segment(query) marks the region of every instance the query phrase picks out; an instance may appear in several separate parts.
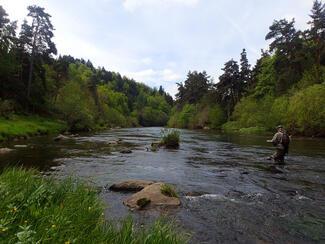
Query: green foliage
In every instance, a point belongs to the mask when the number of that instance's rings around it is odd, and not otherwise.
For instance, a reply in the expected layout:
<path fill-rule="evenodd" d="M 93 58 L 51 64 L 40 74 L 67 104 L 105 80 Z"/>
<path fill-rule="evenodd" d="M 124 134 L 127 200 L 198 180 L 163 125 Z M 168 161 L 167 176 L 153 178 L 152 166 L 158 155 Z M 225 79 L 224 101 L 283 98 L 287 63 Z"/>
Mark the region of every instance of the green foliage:
<path fill-rule="evenodd" d="M 175 107 L 170 114 L 172 114 L 168 122 L 168 126 L 171 127 L 180 128 L 201 129 L 207 126 L 208 127 L 214 129 L 220 128 L 225 119 L 224 117 L 224 113 L 219 105 L 211 105 L 207 102 L 203 102 L 195 105 L 191 104 L 185 104 L 179 112 Z"/>
<path fill-rule="evenodd" d="M 71 130 L 84 130 L 89 129 L 94 127 L 95 111 L 96 111 L 94 102 L 91 99 L 89 94 L 82 89 L 80 84 L 75 81 L 70 81 L 63 87 L 60 90 L 55 104 L 58 111 L 63 115 L 63 120 L 67 121 L 68 125 Z"/>
<path fill-rule="evenodd" d="M 175 190 L 175 189 L 172 185 L 168 184 L 163 184 L 161 187 L 161 193 L 169 197 L 177 197 L 178 199 L 178 195 Z"/>
<path fill-rule="evenodd" d="M 210 128 L 215 129 L 220 128 L 220 127 L 225 120 L 224 115 L 224 113 L 219 105 L 212 105 L 210 108 L 209 106 L 208 121 L 207 125 L 208 124 Z"/>
<path fill-rule="evenodd" d="M 0 225 L 0 243 L 14 243 L 128 243 L 132 244 L 149 243 L 165 244 L 172 243 L 185 243 L 186 241 L 182 235 L 176 233 L 173 227 L 167 224 L 157 221 L 150 229 L 140 230 L 136 228 L 131 219 L 127 219 L 120 224 L 119 227 L 105 221 L 104 214 L 104 207 L 95 190 L 84 183 L 69 179 L 61 181 L 56 181 L 49 178 L 43 177 L 35 172 L 16 169 L 11 169 L 3 172 L 0 176 L 0 210 L 1 214 Z"/>
<path fill-rule="evenodd" d="M 324 107 L 325 101 L 325 84 L 316 84 L 300 91 L 293 95 L 290 99 L 288 110 L 288 118 L 291 119 L 287 121 L 290 128 L 298 130 L 298 132 L 303 133 L 307 135 L 325 135 L 325 111 Z"/>
<path fill-rule="evenodd" d="M 0 116 L 7 117 L 9 117 L 12 113 L 13 115 L 14 109 L 14 103 L 12 101 L 8 100 L 1 100 L 0 98 Z"/>
<path fill-rule="evenodd" d="M 178 112 L 176 109 L 174 111 L 168 124 L 169 127 L 184 128 L 191 128 L 193 123 L 192 123 L 194 119 L 196 112 L 196 106 L 192 104 L 185 104 L 182 109 L 182 110 Z"/>
<path fill-rule="evenodd" d="M 178 148 L 180 143 L 180 133 L 178 130 L 170 129 L 165 129 L 161 131 L 161 142 L 160 144 L 165 146 L 167 148 Z"/>
<path fill-rule="evenodd" d="M 276 81 L 275 60 L 276 56 L 267 56 L 262 59 L 260 69 L 257 75 L 257 84 L 254 90 L 254 96 L 257 98 L 261 98 L 267 95 L 269 95 L 273 96 L 275 92 Z"/>
<path fill-rule="evenodd" d="M 0 117 L 0 139 L 6 139 L 18 137 L 23 137 L 30 136 L 38 134 L 51 134 L 60 132 L 66 129 L 65 123 L 54 120 L 34 116 L 32 117 L 14 116 L 9 119 L 5 119 Z"/>
<path fill-rule="evenodd" d="M 272 122 L 270 115 L 270 109 L 274 100 L 273 97 L 267 96 L 258 100 L 253 97 L 247 97 L 242 99 L 236 106 L 233 115 L 233 119 L 238 122 L 239 126 L 244 128 L 251 127 L 259 126 L 261 127 L 274 128 L 274 124 Z"/>

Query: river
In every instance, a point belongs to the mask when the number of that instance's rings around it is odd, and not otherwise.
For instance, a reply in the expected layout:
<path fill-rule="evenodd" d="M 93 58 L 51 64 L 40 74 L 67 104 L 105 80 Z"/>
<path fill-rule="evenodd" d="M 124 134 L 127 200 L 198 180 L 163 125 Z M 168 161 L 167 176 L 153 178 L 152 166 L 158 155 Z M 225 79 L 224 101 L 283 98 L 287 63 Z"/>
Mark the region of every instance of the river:
<path fill-rule="evenodd" d="M 266 142 L 267 136 L 249 136 L 227 135 L 203 131 L 181 130 L 181 147 L 177 150 L 161 149 L 155 153 L 147 150 L 151 142 L 159 140 L 161 128 L 133 128 L 111 130 L 95 134 L 85 134 L 70 140 L 54 142 L 52 137 L 37 137 L 24 141 L 11 142 L 3 146 L 14 148 L 18 144 L 26 144 L 27 147 L 18 146 L 13 152 L 0 156 L 1 167 L 12 165 L 23 165 L 27 167 L 34 167 L 45 173 L 56 177 L 77 176 L 101 189 L 101 196 L 107 205 L 106 217 L 111 220 L 118 220 L 132 215 L 137 223 L 146 225 L 159 216 L 166 216 L 191 235 L 191 243 L 310 243 L 325 242 L 325 139 L 294 138 L 282 173 L 272 173 L 269 169 L 271 162 L 265 158 L 274 152 L 272 146 Z M 175 185 L 183 203 L 180 208 L 168 210 L 131 212 L 121 203 L 129 194 L 111 192 L 104 187 L 124 179 L 141 179 L 162 181 Z M 189 192 L 202 192 L 202 196 L 193 197 L 185 196 Z M 122 154 L 118 151 L 124 148 L 132 149 L 132 154 Z M 116 147 L 107 143 L 118 139 L 123 141 Z"/>

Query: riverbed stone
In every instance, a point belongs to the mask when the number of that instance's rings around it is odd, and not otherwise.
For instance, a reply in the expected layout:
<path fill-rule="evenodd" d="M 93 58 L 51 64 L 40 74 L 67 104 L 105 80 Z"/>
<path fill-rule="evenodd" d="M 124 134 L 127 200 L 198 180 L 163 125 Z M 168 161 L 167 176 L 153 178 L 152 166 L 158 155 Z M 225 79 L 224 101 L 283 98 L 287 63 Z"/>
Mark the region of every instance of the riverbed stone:
<path fill-rule="evenodd" d="M 29 146 L 27 145 L 14 145 L 15 148 L 27 148 Z"/>
<path fill-rule="evenodd" d="M 125 154 L 131 154 L 132 152 L 132 150 L 128 149 L 124 149 L 120 151 L 120 153 Z"/>
<path fill-rule="evenodd" d="M 61 134 L 59 135 L 52 140 L 56 141 L 60 141 L 70 139 L 69 137 Z"/>
<path fill-rule="evenodd" d="M 148 207 L 155 207 L 159 206 L 168 207 L 175 207 L 180 205 L 181 203 L 178 197 L 171 197 L 164 195 L 161 191 L 161 187 L 165 184 L 161 182 L 156 182 L 158 183 L 151 184 L 140 191 L 134 194 L 128 198 L 123 202 L 124 204 L 132 209 L 141 209 L 141 206 L 138 205 L 142 198 L 143 199 L 147 199 L 148 203 Z"/>
<path fill-rule="evenodd" d="M 121 191 L 132 192 L 136 192 L 140 191 L 146 187 L 150 185 L 155 183 L 154 181 L 140 180 L 127 180 L 113 185 L 109 187 L 110 190 L 115 191 Z"/>
<path fill-rule="evenodd" d="M 184 195 L 188 196 L 193 197 L 198 197 L 203 195 L 210 194 L 206 192 L 193 191 L 192 192 L 188 192 Z"/>
<path fill-rule="evenodd" d="M 13 152 L 13 149 L 7 148 L 0 148 L 0 155 L 10 153 L 12 150 Z"/>

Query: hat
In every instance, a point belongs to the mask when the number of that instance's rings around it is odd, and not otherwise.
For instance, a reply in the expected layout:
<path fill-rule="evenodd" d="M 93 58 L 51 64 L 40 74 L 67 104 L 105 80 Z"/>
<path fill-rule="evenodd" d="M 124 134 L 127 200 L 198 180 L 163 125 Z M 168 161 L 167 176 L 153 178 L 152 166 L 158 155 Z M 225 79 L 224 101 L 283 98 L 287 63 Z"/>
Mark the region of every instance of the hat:
<path fill-rule="evenodd" d="M 278 128 L 283 128 L 283 126 L 281 125 L 279 125 L 275 128 L 280 129 Z"/>

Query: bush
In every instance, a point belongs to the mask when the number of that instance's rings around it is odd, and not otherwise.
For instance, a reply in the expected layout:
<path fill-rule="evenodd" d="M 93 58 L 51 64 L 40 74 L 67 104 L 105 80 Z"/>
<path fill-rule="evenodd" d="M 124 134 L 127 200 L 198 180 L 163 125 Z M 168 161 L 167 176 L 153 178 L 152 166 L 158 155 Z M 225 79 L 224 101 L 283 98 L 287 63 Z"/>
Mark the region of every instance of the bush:
<path fill-rule="evenodd" d="M 163 145 L 167 148 L 178 148 L 180 143 L 180 132 L 176 130 L 162 130 L 161 133 L 162 141 L 161 139 L 161 144 Z"/>
<path fill-rule="evenodd" d="M 175 190 L 174 187 L 168 184 L 163 184 L 161 187 L 161 193 L 165 195 L 165 196 L 172 197 L 178 197 L 178 195 Z"/>
<path fill-rule="evenodd" d="M 223 123 L 225 121 L 225 117 L 223 112 L 220 106 L 216 105 L 209 107 L 208 119 L 208 123 L 210 127 L 210 128 L 215 129 L 220 128 L 220 127 Z"/>
<path fill-rule="evenodd" d="M 4 171 L 0 176 L 0 210 L 1 214 L 0 225 L 0 242 L 3 243 L 115 243 L 135 244 L 146 243 L 155 243 L 159 244 L 172 243 L 185 243 L 186 241 L 182 236 L 176 233 L 172 226 L 158 221 L 150 229 L 142 230 L 138 230 L 130 219 L 123 221 L 118 228 L 110 223 L 106 222 L 103 213 L 104 207 L 95 190 L 81 182 L 77 182 L 70 179 L 58 182 L 48 178 L 43 177 L 35 172 L 16 169 L 13 169 Z"/>
<path fill-rule="evenodd" d="M 300 91 L 290 98 L 288 112 L 288 124 L 291 129 L 296 130 L 300 133 L 307 135 L 325 135 L 325 111 L 324 107 L 325 101 L 325 84 L 317 84 Z"/>
<path fill-rule="evenodd" d="M 0 116 L 6 117 L 8 118 L 13 112 L 14 114 L 15 105 L 14 107 L 14 102 L 9 100 L 1 100 L 1 97 L 0 99 Z"/>
<path fill-rule="evenodd" d="M 164 112 L 157 109 L 155 109 L 151 107 L 145 107 L 142 112 L 139 116 L 139 121 L 141 125 L 146 126 L 165 126 L 167 123 L 168 119 L 168 115 Z"/>
<path fill-rule="evenodd" d="M 93 101 L 90 95 L 81 88 L 80 84 L 74 81 L 69 81 L 65 86 L 60 89 L 58 97 L 56 103 L 56 107 L 58 111 L 62 114 L 65 121 L 67 121 L 69 128 L 76 131 L 81 130 L 85 130 L 93 128 L 95 124 L 95 114 L 97 110 Z"/>

